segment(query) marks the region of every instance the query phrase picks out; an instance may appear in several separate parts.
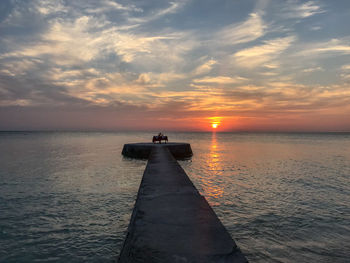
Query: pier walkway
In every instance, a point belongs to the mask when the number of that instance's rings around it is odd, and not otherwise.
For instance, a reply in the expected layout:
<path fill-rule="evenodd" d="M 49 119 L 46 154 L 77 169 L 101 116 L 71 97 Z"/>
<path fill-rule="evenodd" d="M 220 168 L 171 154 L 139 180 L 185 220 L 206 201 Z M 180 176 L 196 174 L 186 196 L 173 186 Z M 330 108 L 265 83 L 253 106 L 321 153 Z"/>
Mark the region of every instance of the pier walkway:
<path fill-rule="evenodd" d="M 148 163 L 144 173 L 126 237 L 119 259 L 119 263 L 142 262 L 248 262 L 245 258 L 204 197 L 200 194 L 168 148 L 167 144 L 150 145 L 151 148 Z"/>

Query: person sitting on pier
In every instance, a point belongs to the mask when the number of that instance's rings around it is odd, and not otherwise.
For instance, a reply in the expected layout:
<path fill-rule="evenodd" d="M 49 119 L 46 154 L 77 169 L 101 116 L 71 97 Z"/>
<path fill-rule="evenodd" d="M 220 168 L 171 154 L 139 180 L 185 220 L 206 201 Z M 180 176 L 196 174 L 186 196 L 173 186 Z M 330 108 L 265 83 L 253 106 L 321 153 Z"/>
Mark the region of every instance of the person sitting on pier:
<path fill-rule="evenodd" d="M 163 139 L 165 142 L 165 143 L 168 142 L 168 137 L 164 135 L 160 132 L 159 132 L 157 136 L 153 136 L 153 139 L 152 140 L 154 144 L 156 141 L 159 141 L 160 144 Z"/>

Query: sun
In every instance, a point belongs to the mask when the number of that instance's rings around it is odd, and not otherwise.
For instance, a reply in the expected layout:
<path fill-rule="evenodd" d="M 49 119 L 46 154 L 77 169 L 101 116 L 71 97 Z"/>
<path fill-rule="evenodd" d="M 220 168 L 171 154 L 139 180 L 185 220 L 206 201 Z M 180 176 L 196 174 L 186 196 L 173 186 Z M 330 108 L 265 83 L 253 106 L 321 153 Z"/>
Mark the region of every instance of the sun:
<path fill-rule="evenodd" d="M 216 129 L 219 128 L 219 127 L 222 123 L 222 117 L 208 117 L 210 125 L 212 129 Z"/>

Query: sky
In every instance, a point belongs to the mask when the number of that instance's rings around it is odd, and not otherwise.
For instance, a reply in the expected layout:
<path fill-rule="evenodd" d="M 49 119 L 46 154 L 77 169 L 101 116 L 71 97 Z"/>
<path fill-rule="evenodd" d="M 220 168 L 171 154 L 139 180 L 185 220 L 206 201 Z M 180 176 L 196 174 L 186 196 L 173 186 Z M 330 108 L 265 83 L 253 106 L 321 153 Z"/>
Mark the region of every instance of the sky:
<path fill-rule="evenodd" d="M 0 0 L 0 130 L 99 130 L 210 131 L 214 123 L 218 131 L 350 131 L 350 0 L 313 0 L 309 1 L 285 0 L 178 0 L 171 1 L 157 0 L 117 1 L 109 0 Z"/>

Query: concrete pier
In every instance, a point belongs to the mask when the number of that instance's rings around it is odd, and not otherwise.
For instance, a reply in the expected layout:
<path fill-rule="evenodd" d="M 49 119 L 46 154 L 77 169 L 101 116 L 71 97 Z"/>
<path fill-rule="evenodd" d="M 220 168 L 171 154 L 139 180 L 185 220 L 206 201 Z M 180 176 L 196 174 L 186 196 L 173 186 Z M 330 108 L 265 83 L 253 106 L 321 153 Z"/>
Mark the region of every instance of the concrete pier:
<path fill-rule="evenodd" d="M 190 144 L 186 143 L 166 143 L 161 144 L 157 143 L 133 143 L 129 144 L 125 144 L 121 153 L 125 156 L 133 158 L 146 159 L 148 159 L 153 148 L 156 147 L 164 147 L 168 148 L 172 155 L 177 159 L 184 159 L 189 158 L 193 155 L 192 150 Z"/>
<path fill-rule="evenodd" d="M 148 163 L 144 173 L 133 212 L 125 241 L 119 257 L 119 263 L 142 262 L 248 262 L 245 258 L 204 197 L 200 195 L 198 191 L 172 154 L 170 149 L 164 145 L 155 144 L 151 146 Z"/>

